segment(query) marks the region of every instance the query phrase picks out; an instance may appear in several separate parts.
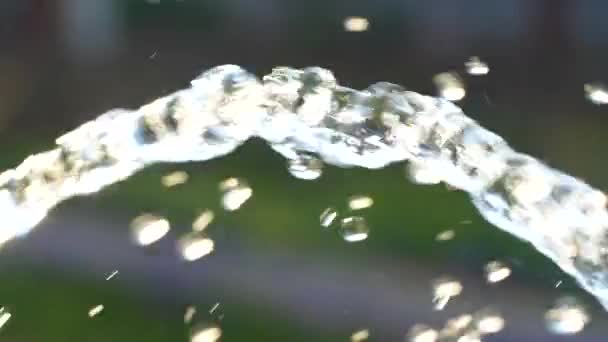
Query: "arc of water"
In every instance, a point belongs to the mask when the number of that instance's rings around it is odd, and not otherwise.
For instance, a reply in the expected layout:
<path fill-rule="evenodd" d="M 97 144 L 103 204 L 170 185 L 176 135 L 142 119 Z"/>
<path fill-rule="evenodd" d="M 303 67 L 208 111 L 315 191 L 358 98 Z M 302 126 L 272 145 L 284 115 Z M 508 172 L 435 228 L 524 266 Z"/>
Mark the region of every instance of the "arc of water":
<path fill-rule="evenodd" d="M 55 205 L 69 197 L 97 192 L 107 185 L 123 180 L 149 164 L 161 162 L 203 161 L 227 154 L 253 136 L 261 137 L 286 158 L 297 159 L 315 153 L 327 163 L 343 167 L 380 168 L 394 162 L 408 160 L 412 178 L 422 183 L 440 181 L 467 192 L 481 215 L 494 225 L 530 243 L 573 277 L 608 309 L 608 216 L 606 195 L 582 181 L 553 169 L 530 156 L 514 151 L 501 137 L 485 129 L 448 101 L 412 92 L 390 83 L 376 83 L 362 92 L 338 85 L 331 71 L 315 67 L 301 70 L 284 67 L 276 68 L 261 81 L 237 66 L 228 65 L 210 69 L 191 82 L 191 87 L 161 98 L 136 110 L 112 110 L 58 138 L 54 149 L 30 156 L 19 166 L 0 174 L 0 209 L 5 223 L 0 232 L 0 243 L 27 233 L 40 222 Z"/>

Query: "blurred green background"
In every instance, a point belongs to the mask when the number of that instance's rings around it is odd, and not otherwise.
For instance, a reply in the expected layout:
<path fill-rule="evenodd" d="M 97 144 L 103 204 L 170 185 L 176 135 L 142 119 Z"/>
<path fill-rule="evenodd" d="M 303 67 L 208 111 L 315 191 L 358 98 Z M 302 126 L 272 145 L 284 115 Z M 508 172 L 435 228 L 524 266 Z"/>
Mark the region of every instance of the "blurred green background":
<path fill-rule="evenodd" d="M 463 193 L 436 186 L 417 186 L 406 181 L 401 164 L 378 170 L 326 168 L 318 181 L 302 181 L 289 176 L 284 161 L 262 142 L 254 139 L 224 158 L 204 163 L 154 166 L 94 196 L 73 199 L 57 208 L 36 231 L 0 250 L 0 304 L 14 315 L 0 331 L 0 341 L 187 341 L 193 325 L 213 322 L 222 327 L 224 341 L 348 341 L 353 331 L 369 328 L 372 341 L 401 341 L 414 323 L 442 324 L 448 317 L 490 306 L 504 313 L 508 328 L 488 341 L 604 341 L 607 333 L 605 312 L 554 265 L 529 246 L 483 221 Z M 183 87 L 200 72 L 214 65 L 236 63 L 262 76 L 278 65 L 304 66 L 318 65 L 332 69 L 343 84 L 361 88 L 379 80 L 399 83 L 417 91 L 433 94 L 432 75 L 445 71 L 463 72 L 465 61 L 474 54 L 490 64 L 490 73 L 482 78 L 463 75 L 469 92 L 461 104 L 466 113 L 503 136 L 517 148 L 604 189 L 608 186 L 604 168 L 606 109 L 584 99 L 583 83 L 606 80 L 607 30 L 601 14 L 608 6 L 604 1 L 533 0 L 477 1 L 427 1 L 385 0 L 379 1 L 181 0 L 140 1 L 98 0 L 7 0 L 0 3 L 0 168 L 14 168 L 25 156 L 50 148 L 55 137 L 113 107 L 135 107 Z M 347 216 L 346 199 L 355 194 L 370 195 L 375 205 L 363 213 L 372 230 L 367 241 L 350 244 L 342 240 L 336 229 L 322 229 L 318 215 L 331 205 Z M 565 294 L 576 294 L 593 313 L 593 323 L 584 333 L 567 338 L 547 334 L 542 315 L 557 297 Z M 210 208 L 217 216 L 209 231 L 216 244 L 216 252 L 190 265 L 180 260 L 173 245 L 201 210 Z M 128 227 L 132 218 L 146 211 L 163 215 L 171 221 L 172 233 L 151 249 L 132 244 Z M 228 177 L 246 178 L 254 195 L 238 212 L 223 212 L 217 183 Z M 441 312 L 432 311 L 432 279 L 449 274 L 464 282 L 464 293 Z M 514 275 L 498 285 L 485 285 L 483 266 L 492 259 L 509 263 Z M 172 188 L 162 187 L 160 177 L 174 170 L 186 170 L 190 176 L 188 183 Z M 348 16 L 364 16 L 371 22 L 368 32 L 344 32 L 343 21 Z M 457 234 L 452 241 L 438 243 L 434 236 L 449 228 Z M 184 324 L 183 316 L 188 305 L 198 308 L 193 324 Z M 105 310 L 93 320 L 87 316 L 89 308 L 103 303 Z M 114 279 L 104 280 L 114 270 L 120 271 Z"/>

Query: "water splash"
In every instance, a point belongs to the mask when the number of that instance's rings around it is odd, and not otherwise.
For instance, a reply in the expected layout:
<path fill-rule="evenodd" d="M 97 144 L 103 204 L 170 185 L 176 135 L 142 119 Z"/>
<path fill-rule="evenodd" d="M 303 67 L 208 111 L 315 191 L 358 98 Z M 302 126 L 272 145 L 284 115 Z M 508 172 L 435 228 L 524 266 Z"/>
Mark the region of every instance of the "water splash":
<path fill-rule="evenodd" d="M 285 67 L 276 68 L 261 81 L 237 66 L 227 65 L 209 70 L 191 82 L 191 87 L 161 98 L 136 110 L 112 110 L 60 137 L 53 150 L 30 156 L 19 166 L 0 174 L 0 208 L 6 223 L 0 230 L 0 244 L 25 234 L 40 222 L 55 205 L 70 197 L 97 192 L 106 186 L 123 180 L 147 165 L 160 162 L 202 161 L 226 155 L 254 135 L 266 140 L 273 149 L 290 160 L 297 159 L 300 153 L 312 153 L 326 163 L 343 167 L 381 168 L 392 163 L 407 160 L 434 176 L 432 180 L 468 192 L 473 203 L 485 219 L 496 226 L 530 243 L 557 264 L 608 308 L 608 214 L 605 195 L 580 180 L 550 168 L 532 157 L 516 152 L 499 136 L 483 128 L 447 99 L 422 95 L 382 81 L 359 92 L 339 85 L 330 71 L 315 67 L 301 70 Z"/>

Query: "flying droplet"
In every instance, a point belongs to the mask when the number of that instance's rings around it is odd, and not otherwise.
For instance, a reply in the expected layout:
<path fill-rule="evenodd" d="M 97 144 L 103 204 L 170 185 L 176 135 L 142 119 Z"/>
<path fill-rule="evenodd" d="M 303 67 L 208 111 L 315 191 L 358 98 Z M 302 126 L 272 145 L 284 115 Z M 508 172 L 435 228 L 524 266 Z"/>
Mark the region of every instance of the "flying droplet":
<path fill-rule="evenodd" d="M 202 212 L 197 217 L 193 222 L 192 225 L 192 229 L 195 231 L 200 232 L 206 229 L 208 225 L 212 222 L 214 218 L 214 214 L 212 210 L 207 209 Z"/>
<path fill-rule="evenodd" d="M 479 76 L 488 74 L 489 70 L 489 66 L 485 62 L 481 61 L 479 57 L 475 56 L 473 56 L 465 63 L 465 67 L 467 71 L 468 74 L 475 76 Z"/>
<path fill-rule="evenodd" d="M 229 178 L 220 183 L 220 190 L 223 194 L 222 199 L 222 204 L 225 210 L 232 211 L 239 209 L 252 195 L 252 190 L 245 181 L 237 178 Z"/>
<path fill-rule="evenodd" d="M 431 328 L 425 325 L 419 324 L 413 326 L 410 330 L 408 334 L 407 341 L 410 342 L 436 342 L 439 336 L 437 330 Z"/>
<path fill-rule="evenodd" d="M 354 332 L 351 336 L 351 342 L 359 342 L 366 341 L 369 337 L 370 335 L 369 330 L 365 329 Z"/>
<path fill-rule="evenodd" d="M 444 309 L 444 308 L 452 297 L 460 295 L 463 289 L 462 284 L 458 281 L 451 278 L 445 277 L 446 278 L 441 278 L 435 281 L 433 285 L 433 290 L 434 296 L 433 301 L 435 305 L 434 309 L 439 311 Z"/>
<path fill-rule="evenodd" d="M 503 263 L 499 261 L 493 261 L 488 263 L 485 267 L 486 279 L 488 283 L 496 283 L 501 281 L 507 278 L 511 275 L 511 270 L 508 266 Z"/>
<path fill-rule="evenodd" d="M 455 231 L 453 230 L 446 230 L 437 234 L 435 240 L 438 241 L 445 241 L 452 240 L 455 236 Z"/>
<path fill-rule="evenodd" d="M 10 312 L 9 312 L 3 307 L 1 308 L 0 309 L 0 329 L 4 327 L 5 324 L 9 321 L 12 316 Z"/>
<path fill-rule="evenodd" d="M 188 324 L 193 321 L 192 320 L 194 316 L 196 313 L 196 307 L 192 306 L 188 306 L 184 314 L 184 323 Z"/>
<path fill-rule="evenodd" d="M 597 105 L 602 105 L 608 103 L 608 88 L 604 85 L 600 83 L 590 83 L 584 85 L 585 94 L 588 100 Z"/>
<path fill-rule="evenodd" d="M 213 314 L 219 307 L 220 306 L 220 302 L 216 302 L 209 310 L 209 314 Z"/>
<path fill-rule="evenodd" d="M 367 239 L 370 230 L 365 218 L 358 216 L 351 216 L 343 219 L 341 223 L 340 233 L 345 241 L 350 242 L 358 242 Z"/>
<path fill-rule="evenodd" d="M 214 241 L 210 239 L 200 235 L 196 234 L 190 234 L 180 239 L 178 243 L 180 252 L 184 260 L 189 261 L 195 261 L 213 252 L 214 248 Z"/>
<path fill-rule="evenodd" d="M 320 223 L 323 227 L 327 228 L 332 225 L 332 224 L 337 217 L 338 216 L 338 212 L 333 208 L 329 207 L 324 210 L 320 216 Z"/>
<path fill-rule="evenodd" d="M 551 332 L 557 334 L 569 335 L 576 334 L 583 330 L 585 326 L 592 320 L 582 305 L 575 299 L 571 297 L 565 297 L 558 300 L 554 306 L 545 313 L 545 320 L 547 325 L 547 329 Z"/>
<path fill-rule="evenodd" d="M 159 240 L 167 234 L 170 229 L 170 224 L 165 218 L 152 214 L 142 214 L 134 219 L 131 224 L 131 230 L 136 242 L 140 245 L 145 246 L 149 245 Z"/>
<path fill-rule="evenodd" d="M 348 201 L 348 205 L 349 207 L 352 211 L 365 209 L 371 207 L 374 203 L 373 199 L 371 197 L 363 195 L 357 195 L 350 197 Z"/>
<path fill-rule="evenodd" d="M 212 324 L 206 324 L 198 327 L 194 330 L 191 336 L 191 342 L 217 342 L 222 335 L 221 328 L 216 325 Z"/>
<path fill-rule="evenodd" d="M 88 315 L 91 319 L 92 318 L 98 315 L 104 310 L 104 306 L 100 304 L 95 306 L 88 311 Z"/>
<path fill-rule="evenodd" d="M 369 20 L 363 17 L 347 17 L 344 21 L 344 27 L 345 31 L 352 32 L 361 32 L 365 31 L 369 29 Z"/>
<path fill-rule="evenodd" d="M 169 188 L 169 187 L 173 187 L 187 182 L 189 177 L 188 175 L 189 174 L 184 171 L 175 171 L 161 177 L 161 181 L 162 185 Z"/>
<path fill-rule="evenodd" d="M 288 159 L 288 170 L 291 175 L 297 178 L 307 180 L 314 180 L 318 178 L 322 175 L 323 163 L 320 159 L 312 155 L 299 153 L 296 159 Z"/>
<path fill-rule="evenodd" d="M 115 270 L 109 274 L 105 279 L 106 281 L 110 280 L 116 276 L 117 274 L 118 276 L 119 271 L 117 270 Z"/>
<path fill-rule="evenodd" d="M 438 91 L 439 95 L 447 100 L 455 102 L 462 100 L 466 96 L 466 91 L 463 83 L 461 79 L 456 73 L 452 72 L 444 72 L 446 73 L 441 73 L 434 76 L 433 81 Z"/>
<path fill-rule="evenodd" d="M 503 330 L 505 325 L 505 321 L 503 317 L 498 313 L 487 310 L 476 313 L 475 318 L 477 330 L 483 335 L 490 334 L 495 334 Z"/>

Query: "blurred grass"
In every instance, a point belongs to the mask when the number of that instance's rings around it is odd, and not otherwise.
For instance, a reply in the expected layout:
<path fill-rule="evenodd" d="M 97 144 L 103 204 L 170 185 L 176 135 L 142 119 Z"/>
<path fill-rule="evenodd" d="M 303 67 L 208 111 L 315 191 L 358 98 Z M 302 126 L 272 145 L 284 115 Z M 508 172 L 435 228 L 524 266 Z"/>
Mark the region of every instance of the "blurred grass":
<path fill-rule="evenodd" d="M 187 341 L 192 327 L 200 323 L 219 321 L 223 331 L 223 341 L 273 341 L 277 340 L 302 341 L 335 341 L 340 340 L 335 333 L 317 329 L 311 330 L 291 322 L 282 315 L 258 306 L 249 306 L 241 302 L 232 302 L 228 299 L 221 302 L 221 311 L 224 315 L 221 321 L 206 312 L 213 302 L 210 298 L 194 298 L 191 303 L 177 303 L 167 299 L 154 301 L 137 291 L 125 291 L 125 285 L 120 275 L 108 282 L 101 278 L 96 283 L 65 273 L 49 273 L 48 269 L 33 266 L 28 269 L 9 267 L 2 267 L 2 274 L 6 275 L 0 283 L 0 296 L 4 306 L 13 316 L 0 331 L 0 340 L 14 342 L 36 341 L 57 342 L 86 342 Z M 186 305 L 195 305 L 198 309 L 191 326 L 183 322 Z M 104 304 L 104 311 L 93 318 L 88 317 L 87 312 L 98 304 Z"/>

